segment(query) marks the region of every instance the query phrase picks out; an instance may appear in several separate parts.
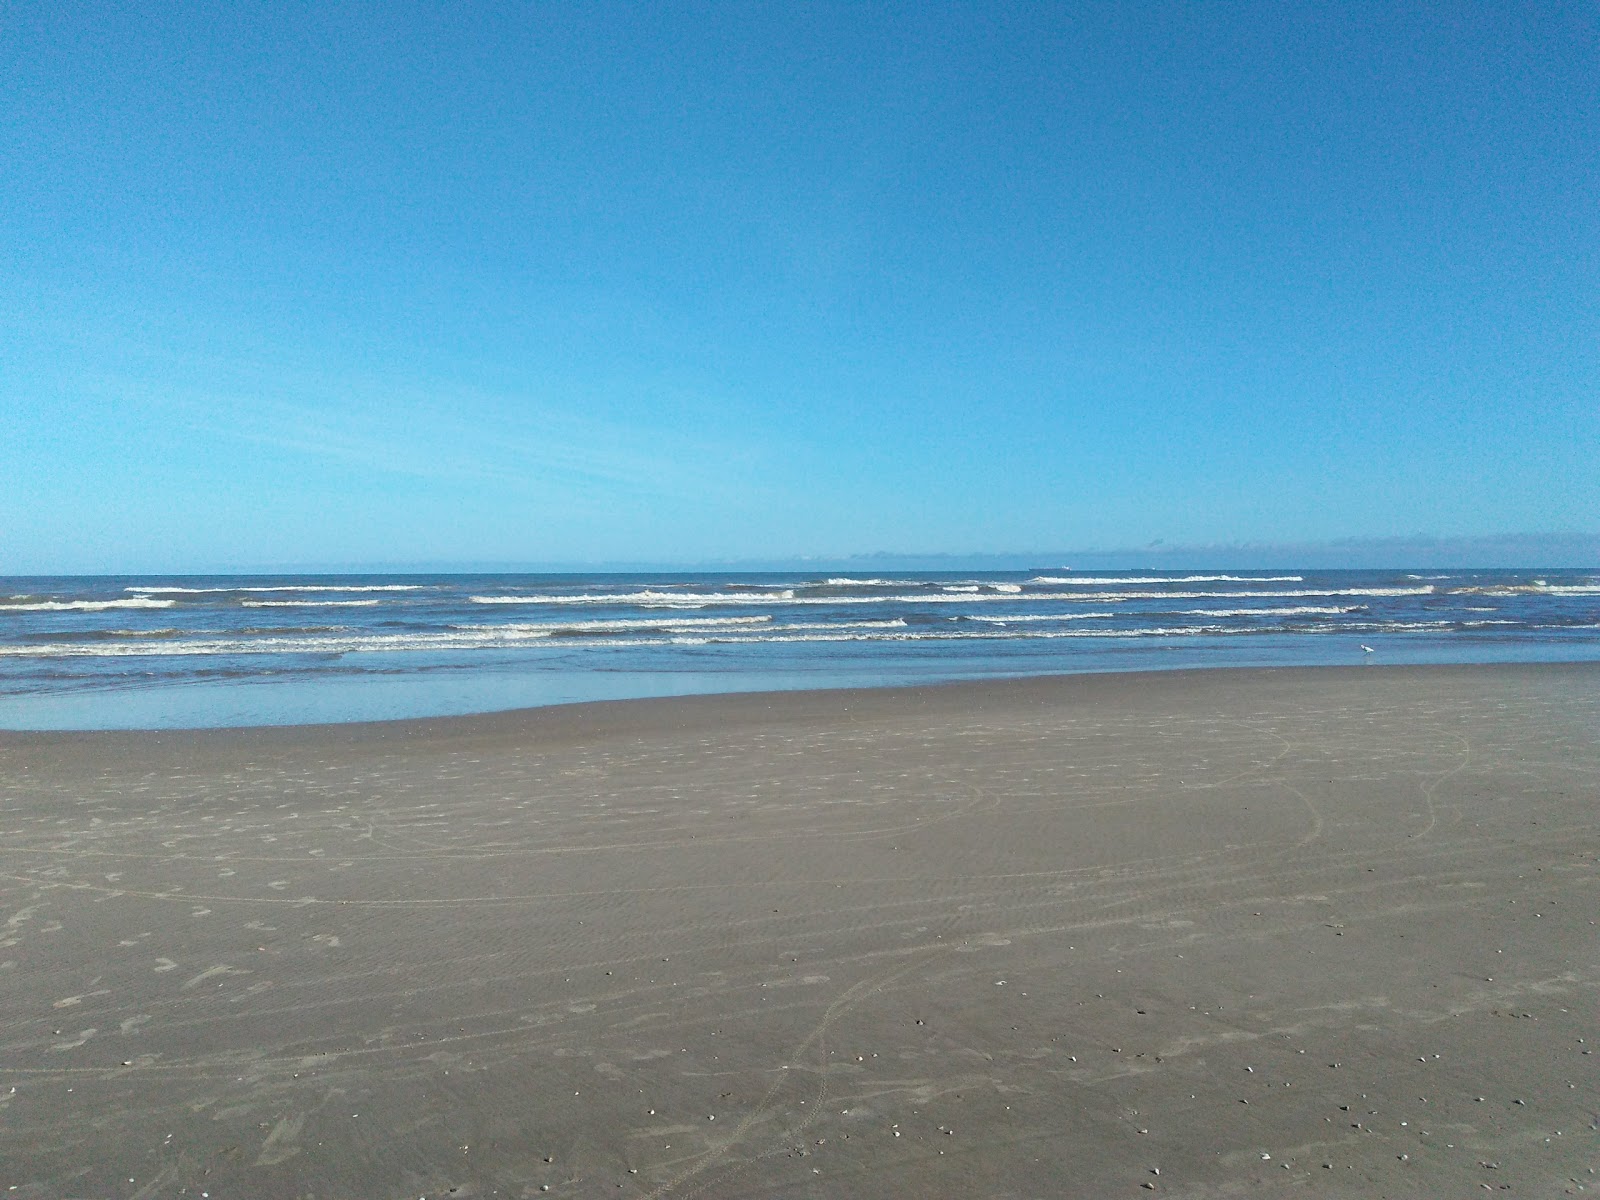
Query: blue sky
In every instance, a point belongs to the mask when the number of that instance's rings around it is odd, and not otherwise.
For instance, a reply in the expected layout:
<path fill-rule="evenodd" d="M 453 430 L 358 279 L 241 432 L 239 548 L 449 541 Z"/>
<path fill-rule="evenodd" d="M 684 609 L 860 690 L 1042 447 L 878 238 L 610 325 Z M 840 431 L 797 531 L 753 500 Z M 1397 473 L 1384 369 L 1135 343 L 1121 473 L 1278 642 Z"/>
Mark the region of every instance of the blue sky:
<path fill-rule="evenodd" d="M 873 552 L 946 553 L 1600 530 L 1600 17 L 1592 4 L 798 5 L 62 5 L 13 2 L 0 9 L 0 572 L 193 570 L 349 563 L 688 561 Z"/>

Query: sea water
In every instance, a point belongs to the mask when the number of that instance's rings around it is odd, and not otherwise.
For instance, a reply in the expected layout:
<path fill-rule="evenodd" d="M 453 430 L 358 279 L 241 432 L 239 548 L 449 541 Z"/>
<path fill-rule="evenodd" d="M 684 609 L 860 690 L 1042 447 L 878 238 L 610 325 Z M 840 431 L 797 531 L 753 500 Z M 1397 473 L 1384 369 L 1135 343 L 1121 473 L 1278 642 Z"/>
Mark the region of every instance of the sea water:
<path fill-rule="evenodd" d="M 1075 571 L 1056 569 L 974 575 L 917 573 L 878 577 L 804 573 L 0 578 L 0 728 L 149 728 L 349 721 L 476 712 L 578 701 L 715 692 L 897 684 L 1064 673 L 1213 667 L 1600 660 L 1600 574 L 1589 571 Z"/>

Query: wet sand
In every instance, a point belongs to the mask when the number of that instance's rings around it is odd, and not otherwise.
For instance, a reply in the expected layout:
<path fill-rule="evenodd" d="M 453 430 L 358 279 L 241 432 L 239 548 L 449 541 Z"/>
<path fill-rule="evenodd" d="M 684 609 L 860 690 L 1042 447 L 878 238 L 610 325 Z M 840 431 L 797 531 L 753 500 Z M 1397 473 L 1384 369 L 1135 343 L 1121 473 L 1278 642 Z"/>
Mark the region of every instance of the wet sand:
<path fill-rule="evenodd" d="M 902 690 L 684 698 L 388 724 L 172 733 L 0 734 L 0 1194 L 19 1197 L 672 1196 L 732 1197 L 1381 1196 L 1552 1195 L 1600 1188 L 1600 1020 L 1600 667 L 1538 666 L 1225 671 L 1030 680 Z"/>

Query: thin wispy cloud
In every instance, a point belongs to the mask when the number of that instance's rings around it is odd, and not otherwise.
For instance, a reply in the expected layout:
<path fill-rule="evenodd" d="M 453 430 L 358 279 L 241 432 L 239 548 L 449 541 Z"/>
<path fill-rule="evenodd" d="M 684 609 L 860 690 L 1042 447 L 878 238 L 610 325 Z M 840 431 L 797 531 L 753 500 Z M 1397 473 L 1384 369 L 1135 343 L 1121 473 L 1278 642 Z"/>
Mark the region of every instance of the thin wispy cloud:
<path fill-rule="evenodd" d="M 236 443 L 266 447 L 367 472 L 438 483 L 480 485 L 515 495 L 558 493 L 577 506 L 596 493 L 662 500 L 703 501 L 747 488 L 761 455 L 755 446 L 729 437 L 661 427 L 645 428 L 522 398 L 460 392 L 446 399 L 399 396 L 328 401 L 231 396 L 178 397 L 168 400 L 194 433 Z"/>

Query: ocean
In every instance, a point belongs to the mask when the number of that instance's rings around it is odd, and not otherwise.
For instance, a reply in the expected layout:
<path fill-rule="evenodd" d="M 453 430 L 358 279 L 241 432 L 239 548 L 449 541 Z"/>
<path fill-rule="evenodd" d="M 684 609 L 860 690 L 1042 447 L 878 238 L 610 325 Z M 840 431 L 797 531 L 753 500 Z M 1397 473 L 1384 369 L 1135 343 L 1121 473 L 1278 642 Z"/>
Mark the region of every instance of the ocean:
<path fill-rule="evenodd" d="M 1062 673 L 1227 667 L 1600 660 L 1600 575 L 1592 571 L 1073 571 L 1063 567 L 977 574 L 908 573 L 877 577 L 806 573 L 534 575 L 530 574 L 0 578 L 0 729 L 157 728 L 332 722 L 457 714 L 580 701 L 699 693 L 898 684 Z"/>

